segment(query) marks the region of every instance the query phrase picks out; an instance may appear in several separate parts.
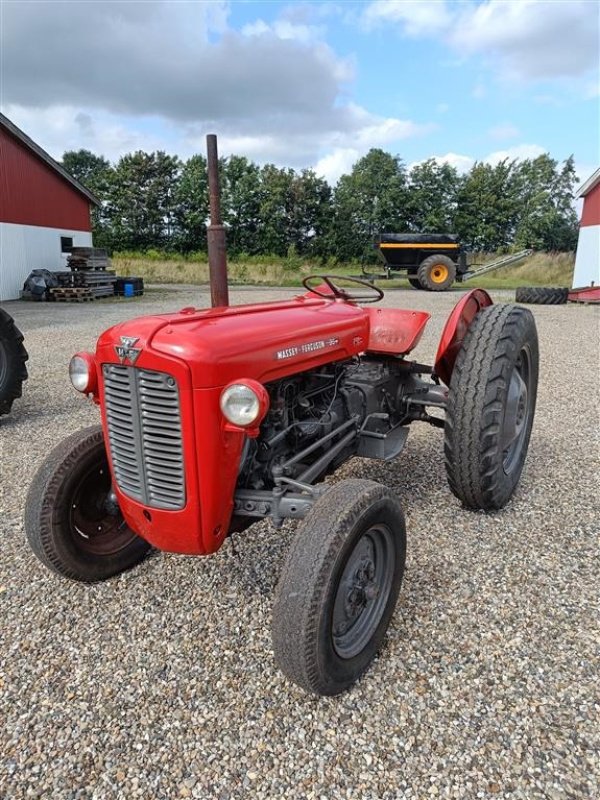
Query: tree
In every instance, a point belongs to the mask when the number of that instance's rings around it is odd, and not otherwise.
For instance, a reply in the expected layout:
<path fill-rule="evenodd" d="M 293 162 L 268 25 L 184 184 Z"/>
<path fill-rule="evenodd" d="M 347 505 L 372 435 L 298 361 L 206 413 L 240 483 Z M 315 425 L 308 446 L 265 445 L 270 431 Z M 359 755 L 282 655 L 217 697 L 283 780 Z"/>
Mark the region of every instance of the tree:
<path fill-rule="evenodd" d="M 91 211 L 92 228 L 95 242 L 99 246 L 107 245 L 109 237 L 109 221 L 107 217 L 107 203 L 112 183 L 113 169 L 109 161 L 102 156 L 98 156 L 88 150 L 82 149 L 76 151 L 66 151 L 62 158 L 62 166 L 77 180 L 93 193 L 100 200 L 100 206 L 93 205 Z"/>
<path fill-rule="evenodd" d="M 374 237 L 385 231 L 407 231 L 409 220 L 407 211 L 408 197 L 406 169 L 400 158 L 378 149 L 373 149 L 353 166 L 351 173 L 340 178 L 334 194 L 335 206 L 332 241 L 332 248 L 336 257 L 342 260 L 356 259 L 372 254 Z"/>
<path fill-rule="evenodd" d="M 228 251 L 235 256 L 244 253 L 252 255 L 261 252 L 260 224 L 261 194 L 261 175 L 259 167 L 244 157 L 231 156 L 223 163 L 221 171 L 222 207 L 223 221 L 228 226 L 227 235 Z"/>
<path fill-rule="evenodd" d="M 206 229 L 209 212 L 207 162 L 203 155 L 194 155 L 183 165 L 179 178 L 174 189 L 174 233 L 173 244 L 174 248 L 183 253 L 189 253 L 195 251 L 207 251 L 207 233 Z"/>
<path fill-rule="evenodd" d="M 417 232 L 453 232 L 457 203 L 457 194 L 460 182 L 457 170 L 449 164 L 440 164 L 434 159 L 429 159 L 411 169 L 409 181 L 409 203 L 407 211 L 410 217 L 411 228 Z"/>

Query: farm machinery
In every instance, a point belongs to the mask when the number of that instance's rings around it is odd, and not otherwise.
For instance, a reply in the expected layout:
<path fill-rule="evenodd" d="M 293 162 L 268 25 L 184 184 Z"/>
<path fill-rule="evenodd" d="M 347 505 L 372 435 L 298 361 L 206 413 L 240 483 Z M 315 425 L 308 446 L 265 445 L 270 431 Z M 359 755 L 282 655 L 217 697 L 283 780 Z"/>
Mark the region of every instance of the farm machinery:
<path fill-rule="evenodd" d="M 443 233 L 383 233 L 376 238 L 375 245 L 378 255 L 383 264 L 384 272 L 374 273 L 363 266 L 362 276 L 372 281 L 379 279 L 391 279 L 405 274 L 412 288 L 438 292 L 450 289 L 455 282 L 463 282 L 477 278 L 492 271 L 517 263 L 530 255 L 533 251 L 528 249 L 515 253 L 503 255 L 485 264 L 468 264 L 468 253 L 456 235 Z"/>
<path fill-rule="evenodd" d="M 349 688 L 368 667 L 382 643 L 401 588 L 406 554 L 405 522 L 400 501 L 387 487 L 367 479 L 325 481 L 338 467 L 353 456 L 388 461 L 400 454 L 413 422 L 445 428 L 445 463 L 451 490 L 467 508 L 490 511 L 502 508 L 513 495 L 523 468 L 535 411 L 539 349 L 533 316 L 526 308 L 494 304 L 486 292 L 476 289 L 463 297 L 448 317 L 432 367 L 409 359 L 430 317 L 426 312 L 371 306 L 384 296 L 380 289 L 362 280 L 320 275 L 304 279 L 305 292 L 289 300 L 232 307 L 228 304 L 223 227 L 220 223 L 216 143 L 209 138 L 209 175 L 211 190 L 210 259 L 213 307 L 133 319 L 103 332 L 93 353 L 77 353 L 69 364 L 73 387 L 97 403 L 102 423 L 70 436 L 51 452 L 33 480 L 26 503 L 25 528 L 32 550 L 49 569 L 83 583 L 104 580 L 139 563 L 151 548 L 194 556 L 216 553 L 232 532 L 251 531 L 251 523 L 267 517 L 277 528 L 287 519 L 300 521 L 282 570 L 273 606 L 272 636 L 275 661 L 287 676 L 308 691 L 330 696 Z"/>

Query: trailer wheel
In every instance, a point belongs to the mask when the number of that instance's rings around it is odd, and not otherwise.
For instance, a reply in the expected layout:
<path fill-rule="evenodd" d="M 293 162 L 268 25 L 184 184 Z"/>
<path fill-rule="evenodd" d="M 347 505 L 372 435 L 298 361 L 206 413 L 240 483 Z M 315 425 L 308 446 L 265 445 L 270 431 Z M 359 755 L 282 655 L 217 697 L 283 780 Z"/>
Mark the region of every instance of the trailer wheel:
<path fill-rule="evenodd" d="M 420 290 L 422 289 L 421 283 L 419 279 L 415 277 L 410 277 L 409 275 L 408 280 L 409 284 L 415 289 Z"/>
<path fill-rule="evenodd" d="M 432 291 L 443 291 L 451 287 L 455 280 L 456 276 L 456 265 L 449 257 L 440 255 L 431 255 L 422 261 L 417 270 L 417 275 L 421 288 Z"/>
<path fill-rule="evenodd" d="M 83 582 L 94 582 L 106 579 L 132 567 L 143 559 L 150 548 L 149 544 L 137 535 L 127 526 L 111 492 L 111 479 L 101 426 L 92 426 L 70 436 L 53 449 L 36 474 L 29 490 L 25 508 L 25 529 L 27 538 L 33 551 L 46 567 L 68 578 Z"/>
<path fill-rule="evenodd" d="M 284 565 L 274 600 L 272 631 L 275 661 L 286 676 L 303 688 L 320 695 L 335 695 L 351 686 L 367 668 L 380 648 L 395 607 L 403 577 L 406 549 L 406 537 L 403 513 L 399 501 L 387 488 L 368 480 L 347 480 L 333 486 L 316 503 L 299 528 Z"/>
<path fill-rule="evenodd" d="M 515 299 L 517 303 L 536 304 L 557 305 L 567 303 L 569 291 L 569 288 L 555 287 L 520 287 L 516 289 Z"/>
<path fill-rule="evenodd" d="M 21 397 L 23 383 L 28 377 L 27 369 L 25 365 L 28 359 L 28 355 L 23 343 L 24 337 L 15 324 L 11 316 L 0 308 L 0 417 L 9 412 L 15 399 Z"/>
<path fill-rule="evenodd" d="M 445 462 L 450 488 L 467 508 L 490 511 L 502 508 L 514 493 L 522 471 L 527 452 L 535 412 L 539 361 L 537 332 L 532 313 L 527 309 L 512 305 L 491 305 L 479 311 L 468 329 L 457 357 L 450 383 L 445 428 Z"/>

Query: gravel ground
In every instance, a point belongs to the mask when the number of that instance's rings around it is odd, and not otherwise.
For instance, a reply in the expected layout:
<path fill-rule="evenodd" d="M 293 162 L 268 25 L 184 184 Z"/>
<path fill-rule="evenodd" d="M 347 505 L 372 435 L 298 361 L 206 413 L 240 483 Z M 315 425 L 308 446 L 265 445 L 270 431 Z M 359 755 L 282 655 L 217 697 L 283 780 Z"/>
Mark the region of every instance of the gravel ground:
<path fill-rule="evenodd" d="M 600 795 L 598 665 L 599 481 L 599 308 L 570 306 L 534 308 L 541 344 L 541 378 L 537 414 L 526 471 L 517 495 L 504 511 L 490 516 L 463 511 L 447 487 L 442 458 L 443 432 L 415 424 L 403 455 L 393 464 L 354 459 L 334 477 L 369 477 L 395 488 L 405 506 L 409 536 L 407 571 L 398 607 L 382 655 L 354 689 L 332 700 L 307 697 L 274 669 L 269 633 L 272 596 L 284 553 L 294 533 L 292 522 L 278 532 L 261 522 L 207 559 L 157 554 L 129 573 L 97 586 L 82 586 L 49 574 L 32 556 L 22 534 L 22 508 L 31 477 L 50 448 L 69 433 L 97 421 L 97 411 L 70 389 L 65 367 L 73 351 L 93 347 L 97 335 L 109 325 L 135 315 L 208 302 L 206 290 L 185 288 L 149 294 L 143 300 L 86 305 L 6 305 L 26 335 L 30 374 L 24 397 L 1 423 L 0 578 L 0 798 L 78 798 L 374 798 L 596 798 Z M 391 290 L 384 303 L 432 311 L 431 325 L 415 355 L 421 360 L 432 359 L 443 322 L 457 296 Z M 274 299 L 291 293 L 273 290 L 233 291 L 233 302 Z M 510 300 L 509 293 L 496 292 L 495 300 Z"/>

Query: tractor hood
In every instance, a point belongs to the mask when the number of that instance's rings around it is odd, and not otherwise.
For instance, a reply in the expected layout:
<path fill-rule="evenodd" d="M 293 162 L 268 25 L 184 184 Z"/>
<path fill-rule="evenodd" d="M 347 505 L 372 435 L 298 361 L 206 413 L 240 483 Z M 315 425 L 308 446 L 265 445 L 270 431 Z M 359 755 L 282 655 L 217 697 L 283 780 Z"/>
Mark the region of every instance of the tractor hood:
<path fill-rule="evenodd" d="M 118 325 L 104 332 L 98 341 L 97 353 L 100 362 L 134 363 L 141 368 L 161 370 L 159 356 L 185 363 L 190 373 L 193 388 L 221 387 L 232 381 L 247 377 L 264 383 L 333 361 L 345 359 L 364 351 L 369 338 L 369 316 L 364 309 L 342 301 L 299 296 L 289 301 L 200 310 L 186 308 L 175 314 L 142 317 Z"/>

